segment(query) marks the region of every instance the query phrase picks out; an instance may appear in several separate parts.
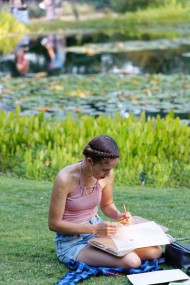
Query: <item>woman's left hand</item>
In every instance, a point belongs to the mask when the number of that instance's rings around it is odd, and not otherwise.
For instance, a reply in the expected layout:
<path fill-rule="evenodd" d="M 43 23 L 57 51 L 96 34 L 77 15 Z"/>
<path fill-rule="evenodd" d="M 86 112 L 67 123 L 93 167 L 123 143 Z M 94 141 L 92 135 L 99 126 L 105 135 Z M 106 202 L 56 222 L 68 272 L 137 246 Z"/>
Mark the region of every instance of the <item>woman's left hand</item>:
<path fill-rule="evenodd" d="M 127 213 L 120 213 L 117 218 L 117 221 L 122 224 L 125 225 L 131 224 L 133 220 L 132 215 L 131 216 L 130 212 L 125 212 Z"/>

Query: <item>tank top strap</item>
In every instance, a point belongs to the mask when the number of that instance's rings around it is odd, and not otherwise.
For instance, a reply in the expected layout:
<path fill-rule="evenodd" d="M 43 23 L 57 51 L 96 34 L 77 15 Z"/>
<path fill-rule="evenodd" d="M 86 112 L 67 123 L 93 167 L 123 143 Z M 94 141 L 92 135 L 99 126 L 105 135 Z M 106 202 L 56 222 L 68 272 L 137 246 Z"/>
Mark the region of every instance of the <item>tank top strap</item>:
<path fill-rule="evenodd" d="M 79 186 L 82 185 L 82 164 L 83 160 L 81 160 L 80 163 L 80 175 Z"/>

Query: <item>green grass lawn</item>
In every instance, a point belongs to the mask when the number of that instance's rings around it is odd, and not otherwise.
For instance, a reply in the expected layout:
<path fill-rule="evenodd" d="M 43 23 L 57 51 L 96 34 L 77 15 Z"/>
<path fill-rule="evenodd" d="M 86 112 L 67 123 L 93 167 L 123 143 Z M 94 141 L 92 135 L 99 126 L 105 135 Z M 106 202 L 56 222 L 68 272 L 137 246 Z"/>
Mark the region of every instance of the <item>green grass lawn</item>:
<path fill-rule="evenodd" d="M 189 25 L 189 13 L 190 9 L 188 5 L 184 7 L 175 3 L 159 7 L 154 7 L 143 10 L 139 9 L 137 12 L 128 12 L 124 14 L 118 14 L 117 17 L 110 14 L 105 14 L 105 17 L 94 19 L 88 18 L 88 13 L 86 13 L 86 20 L 81 20 L 79 15 L 79 21 L 64 21 L 64 18 L 53 21 L 45 21 L 39 17 L 38 21 L 31 21 L 28 27 L 31 33 L 41 33 L 53 31 L 63 31 L 67 34 L 81 34 L 89 33 L 94 35 L 99 32 L 110 36 L 114 34 L 119 35 L 127 36 L 127 38 L 139 39 L 146 38 L 154 39 L 157 38 L 172 38 L 186 36 Z"/>
<path fill-rule="evenodd" d="M 1 238 L 0 244 L 2 257 L 0 261 L 1 271 L 0 284 L 5 285 L 27 285 L 46 285 L 55 284 L 67 271 L 66 267 L 57 260 L 54 245 L 54 233 L 50 232 L 47 225 L 48 209 L 52 183 L 24 180 L 2 176 L 0 178 L 0 196 L 1 222 L 0 226 Z M 139 215 L 164 225 L 169 228 L 169 233 L 175 237 L 183 237 L 190 236 L 189 218 L 190 214 L 190 197 L 188 188 L 180 188 L 176 189 L 172 188 L 152 189 L 145 186 L 144 188 L 140 187 L 128 188 L 115 187 L 114 192 L 115 200 L 118 207 L 121 208 L 124 201 L 128 210 L 134 215 Z M 129 284 L 125 279 L 118 277 L 108 277 L 98 276 L 82 282 L 89 285 L 96 284 L 102 285 L 107 284 Z"/>

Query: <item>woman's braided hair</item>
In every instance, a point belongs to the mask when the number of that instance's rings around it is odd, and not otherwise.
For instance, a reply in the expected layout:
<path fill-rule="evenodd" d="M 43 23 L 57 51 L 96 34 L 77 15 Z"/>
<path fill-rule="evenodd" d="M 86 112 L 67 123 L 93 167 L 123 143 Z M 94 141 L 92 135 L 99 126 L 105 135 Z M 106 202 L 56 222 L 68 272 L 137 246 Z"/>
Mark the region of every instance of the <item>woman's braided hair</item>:
<path fill-rule="evenodd" d="M 83 151 L 83 153 L 86 157 L 90 157 L 92 158 L 94 162 L 98 162 L 105 158 L 113 159 L 118 158 L 119 158 L 120 155 L 118 147 L 116 143 L 111 137 L 103 135 L 101 135 L 93 138 L 86 146 Z"/>

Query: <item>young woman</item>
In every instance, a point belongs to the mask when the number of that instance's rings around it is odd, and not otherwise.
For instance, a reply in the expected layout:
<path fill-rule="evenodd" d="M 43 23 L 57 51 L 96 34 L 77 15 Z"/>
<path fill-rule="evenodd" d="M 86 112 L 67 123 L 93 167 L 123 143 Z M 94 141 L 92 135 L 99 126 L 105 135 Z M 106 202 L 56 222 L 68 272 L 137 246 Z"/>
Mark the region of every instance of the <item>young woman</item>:
<path fill-rule="evenodd" d="M 131 222 L 132 218 L 131 213 L 121 213 L 114 204 L 112 191 L 114 179 L 113 169 L 118 164 L 119 158 L 119 151 L 116 142 L 109 136 L 102 135 L 93 138 L 83 150 L 84 159 L 77 163 L 64 167 L 58 174 L 55 179 L 51 199 L 49 211 L 49 229 L 56 232 L 55 242 L 58 257 L 61 262 L 66 263 L 74 261 L 81 261 L 91 266 L 115 267 L 132 268 L 138 268 L 141 264 L 142 260 L 159 258 L 161 255 L 161 248 L 157 246 L 134 250 L 123 257 L 116 257 L 112 255 L 88 245 L 88 240 L 96 235 L 109 236 L 114 236 L 118 231 L 120 225 L 116 222 L 108 222 L 101 219 L 98 215 L 98 206 L 100 206 L 102 212 L 111 219 L 116 221 L 120 221 L 124 219 L 124 223 Z"/>

